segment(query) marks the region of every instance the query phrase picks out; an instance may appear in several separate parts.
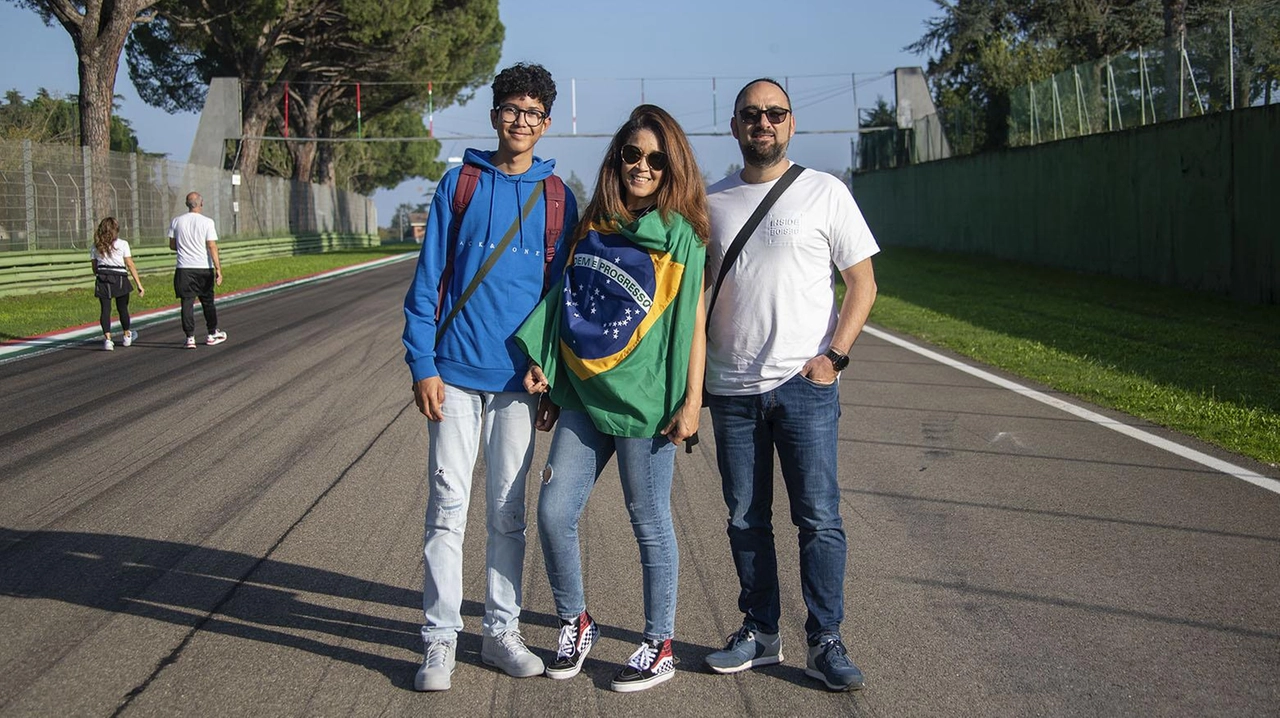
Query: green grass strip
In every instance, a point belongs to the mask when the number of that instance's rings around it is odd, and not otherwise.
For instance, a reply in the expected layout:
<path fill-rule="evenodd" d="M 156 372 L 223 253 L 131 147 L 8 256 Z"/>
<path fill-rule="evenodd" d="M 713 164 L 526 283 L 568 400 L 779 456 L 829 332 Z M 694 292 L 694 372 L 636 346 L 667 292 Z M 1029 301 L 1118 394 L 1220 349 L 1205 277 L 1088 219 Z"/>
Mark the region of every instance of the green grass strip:
<path fill-rule="evenodd" d="M 1168 427 L 1274 466 L 1280 461 L 1280 307 L 1241 304 L 1224 298 L 1133 281 L 1028 266 L 996 260 L 890 247 L 874 260 L 880 294 L 871 316 L 872 323 L 907 334 L 1072 395 Z"/>
<path fill-rule="evenodd" d="M 98 322 L 99 304 L 89 288 L 7 297 L 0 301 L 0 339 L 17 339 L 45 334 L 69 327 Z M 224 266 L 224 282 L 215 292 L 220 295 L 348 266 L 419 249 L 416 244 L 403 243 L 356 250 L 347 250 L 269 259 Z M 130 301 L 130 314 L 177 305 L 173 289 L 173 271 L 143 275 L 142 282 L 147 291 L 143 298 L 134 294 Z M 86 276 L 91 277 L 90 265 L 87 259 L 85 265 Z"/>

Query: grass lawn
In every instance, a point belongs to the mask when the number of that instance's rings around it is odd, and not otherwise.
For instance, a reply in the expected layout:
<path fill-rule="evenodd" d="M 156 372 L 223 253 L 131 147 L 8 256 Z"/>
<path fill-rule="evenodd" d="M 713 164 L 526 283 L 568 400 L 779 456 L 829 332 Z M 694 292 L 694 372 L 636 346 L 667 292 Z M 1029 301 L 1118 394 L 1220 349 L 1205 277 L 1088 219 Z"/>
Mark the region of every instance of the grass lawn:
<path fill-rule="evenodd" d="M 0 341 L 44 334 L 69 327 L 98 322 L 99 304 L 89 288 L 55 292 L 5 297 L 0 301 Z M 357 250 L 348 250 L 261 260 L 239 264 L 224 265 L 224 282 L 215 292 L 220 295 L 284 280 L 313 274 L 407 252 L 417 252 L 418 244 L 403 243 Z M 144 297 L 132 296 L 130 302 L 130 314 L 174 305 L 178 302 L 173 293 L 173 272 L 143 274 L 141 278 L 147 293 Z M 89 262 L 85 260 L 86 276 L 91 277 Z"/>
<path fill-rule="evenodd" d="M 1197 437 L 1205 441 L 1273 465 L 1280 463 L 1280 307 L 1247 305 L 1219 297 L 1124 280 L 1033 267 L 1001 261 L 889 247 L 874 259 L 880 294 L 871 316 L 872 323 L 902 332 L 1076 396 Z"/>

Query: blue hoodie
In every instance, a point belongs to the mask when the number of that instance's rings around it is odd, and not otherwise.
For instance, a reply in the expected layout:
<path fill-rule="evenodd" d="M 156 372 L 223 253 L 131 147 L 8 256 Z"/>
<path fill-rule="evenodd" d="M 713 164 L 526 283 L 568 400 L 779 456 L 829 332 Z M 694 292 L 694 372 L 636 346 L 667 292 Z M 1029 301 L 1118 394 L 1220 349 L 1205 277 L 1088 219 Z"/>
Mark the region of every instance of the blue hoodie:
<path fill-rule="evenodd" d="M 449 385 L 480 391 L 523 391 L 522 381 L 529 359 L 513 341 L 513 336 L 539 300 L 543 289 L 546 209 L 544 196 L 521 222 L 520 209 L 541 180 L 551 175 L 556 162 L 534 157 L 532 167 L 521 175 L 508 176 L 491 165 L 492 152 L 468 149 L 463 162 L 481 167 L 479 183 L 463 217 L 455 244 L 449 241 L 453 199 L 461 168 L 450 169 L 436 187 L 415 274 L 404 303 L 406 325 L 402 336 L 413 381 L 438 375 Z M 478 270 L 510 228 L 518 221 L 520 230 L 436 343 L 439 286 L 448 252 L 456 252 L 452 277 L 438 314 L 445 319 Z M 557 241 L 556 267 L 562 266 L 564 237 L 572 231 L 578 217 L 576 199 L 566 187 L 564 231 Z"/>

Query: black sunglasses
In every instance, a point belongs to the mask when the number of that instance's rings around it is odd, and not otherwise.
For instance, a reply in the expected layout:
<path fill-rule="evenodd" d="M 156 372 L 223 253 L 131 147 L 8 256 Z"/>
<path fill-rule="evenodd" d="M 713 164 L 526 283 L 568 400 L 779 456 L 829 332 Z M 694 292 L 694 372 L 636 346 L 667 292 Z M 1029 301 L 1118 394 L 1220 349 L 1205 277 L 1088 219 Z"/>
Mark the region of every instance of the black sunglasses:
<path fill-rule="evenodd" d="M 623 162 L 627 164 L 637 164 L 642 158 L 646 159 L 648 165 L 651 170 L 663 172 L 668 166 L 668 157 L 666 153 L 659 151 L 655 151 L 645 155 L 641 149 L 633 145 L 627 144 L 622 147 L 620 151 L 620 156 Z"/>
<path fill-rule="evenodd" d="M 775 125 L 785 122 L 790 113 L 790 109 L 777 107 L 772 107 L 763 109 L 754 107 L 745 107 L 737 112 L 737 117 L 742 124 L 753 125 L 758 124 L 762 115 L 767 118 L 770 123 Z"/>

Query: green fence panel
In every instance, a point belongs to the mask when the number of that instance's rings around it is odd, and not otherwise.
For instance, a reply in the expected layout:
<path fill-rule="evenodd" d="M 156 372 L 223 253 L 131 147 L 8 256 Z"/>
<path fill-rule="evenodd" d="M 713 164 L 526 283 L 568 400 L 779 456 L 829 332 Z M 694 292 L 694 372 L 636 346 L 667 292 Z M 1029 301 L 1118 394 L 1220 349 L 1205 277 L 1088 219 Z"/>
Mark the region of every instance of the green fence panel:
<path fill-rule="evenodd" d="M 1147 280 L 1173 286 L 1225 294 L 1250 302 L 1275 303 L 1280 299 L 1280 231 L 1276 230 L 1272 203 L 1280 194 L 1280 108 L 1272 105 L 1109 133 L 857 175 L 854 180 L 855 195 L 882 247 L 907 246 L 986 255 L 1047 266 Z"/>

